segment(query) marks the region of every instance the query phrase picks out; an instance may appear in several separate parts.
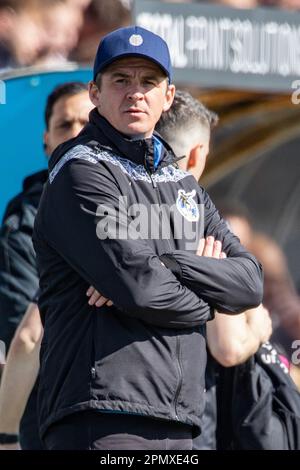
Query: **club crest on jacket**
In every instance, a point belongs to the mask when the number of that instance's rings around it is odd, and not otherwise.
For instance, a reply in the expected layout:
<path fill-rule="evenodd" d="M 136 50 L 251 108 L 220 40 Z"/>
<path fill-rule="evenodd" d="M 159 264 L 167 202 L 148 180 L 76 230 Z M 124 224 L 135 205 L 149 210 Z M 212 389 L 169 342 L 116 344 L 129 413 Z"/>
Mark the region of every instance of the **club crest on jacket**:
<path fill-rule="evenodd" d="M 179 211 L 183 217 L 187 220 L 191 222 L 194 222 L 199 220 L 199 210 L 196 201 L 193 199 L 196 194 L 196 190 L 192 190 L 191 192 L 186 192 L 182 189 L 178 189 L 178 196 L 176 201 L 176 205 Z"/>

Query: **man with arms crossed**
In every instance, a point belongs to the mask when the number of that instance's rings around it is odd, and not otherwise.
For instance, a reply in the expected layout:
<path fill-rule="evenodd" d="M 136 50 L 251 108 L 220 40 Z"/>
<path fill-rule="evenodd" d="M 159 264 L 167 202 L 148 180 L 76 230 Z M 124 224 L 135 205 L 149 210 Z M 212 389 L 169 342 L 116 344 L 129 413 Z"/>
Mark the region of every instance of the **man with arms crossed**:
<path fill-rule="evenodd" d="M 140 27 L 128 27 L 115 31 L 104 37 L 99 46 L 94 65 L 94 78 L 89 86 L 90 98 L 96 108 L 90 113 L 90 121 L 77 138 L 56 150 L 49 161 L 49 180 L 44 191 L 35 224 L 34 241 L 39 268 L 41 293 L 39 303 L 44 329 L 41 351 L 39 410 L 42 437 L 48 449 L 192 449 L 192 436 L 198 432 L 203 408 L 204 373 L 206 360 L 204 326 L 216 308 L 231 315 L 260 304 L 262 296 L 262 275 L 260 265 L 240 244 L 220 218 L 209 197 L 192 176 L 176 168 L 176 158 L 170 147 L 152 131 L 162 112 L 168 110 L 172 104 L 176 88 L 171 83 L 171 68 L 168 47 L 160 37 Z M 177 212 L 167 219 L 164 214 L 159 216 L 160 237 L 137 237 L 131 225 L 135 221 L 132 210 L 138 203 L 150 213 L 152 207 L 176 206 Z M 200 237 L 211 236 L 218 240 L 216 248 L 221 245 L 227 259 L 218 259 L 195 255 Z M 91 285 L 114 305 L 91 306 L 86 303 L 86 290 Z M 190 240 L 184 232 L 180 238 L 175 236 L 174 217 L 194 229 L 197 239 L 189 252 Z M 162 235 L 167 228 L 171 234 L 168 238 Z M 204 209 L 201 219 L 199 207 Z"/>

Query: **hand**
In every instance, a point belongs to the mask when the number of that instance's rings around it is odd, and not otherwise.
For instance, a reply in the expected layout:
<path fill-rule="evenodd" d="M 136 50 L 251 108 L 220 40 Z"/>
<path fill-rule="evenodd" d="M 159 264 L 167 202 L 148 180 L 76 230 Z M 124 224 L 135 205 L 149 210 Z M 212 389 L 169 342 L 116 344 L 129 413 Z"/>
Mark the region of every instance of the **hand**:
<path fill-rule="evenodd" d="M 272 333 L 272 323 L 270 315 L 268 310 L 261 304 L 259 306 L 253 309 L 249 310 L 245 312 L 247 320 L 248 325 L 256 336 L 261 344 L 262 344 L 269 340 Z"/>
<path fill-rule="evenodd" d="M 113 302 L 100 294 L 93 286 L 90 286 L 86 293 L 87 296 L 90 297 L 88 303 L 88 304 L 92 306 L 95 305 L 96 307 L 100 307 L 106 304 L 106 306 L 110 307 L 111 306 L 113 305 Z"/>
<path fill-rule="evenodd" d="M 20 444 L 19 443 L 15 443 L 13 444 L 3 444 L 1 445 L 0 443 L 0 451 L 5 450 L 21 450 Z"/>
<path fill-rule="evenodd" d="M 197 250 L 197 255 L 199 256 L 212 257 L 218 259 L 225 259 L 226 257 L 226 253 L 222 251 L 222 243 L 219 241 L 215 241 L 214 237 L 210 236 L 205 239 L 204 238 L 200 239 Z"/>

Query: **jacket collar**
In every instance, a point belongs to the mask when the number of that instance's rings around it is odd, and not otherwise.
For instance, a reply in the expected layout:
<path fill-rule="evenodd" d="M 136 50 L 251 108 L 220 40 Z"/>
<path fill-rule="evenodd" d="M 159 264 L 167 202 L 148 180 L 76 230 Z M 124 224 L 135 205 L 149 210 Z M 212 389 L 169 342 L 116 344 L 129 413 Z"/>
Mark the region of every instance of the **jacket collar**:
<path fill-rule="evenodd" d="M 102 116 L 98 112 L 95 107 L 89 114 L 89 121 L 77 137 L 68 141 L 57 148 L 52 155 L 49 162 L 50 171 L 61 157 L 69 150 L 73 147 L 80 144 L 88 144 L 91 142 L 116 154 L 146 167 L 146 169 L 152 173 L 158 169 L 174 163 L 184 157 L 177 158 L 169 145 L 162 138 L 158 133 L 154 133 L 155 138 L 151 138 L 136 140 L 131 139 L 118 131 Z M 157 139 L 161 144 L 158 151 L 157 144 Z M 157 158 L 157 151 L 161 152 L 159 158 Z"/>
<path fill-rule="evenodd" d="M 30 211 L 28 207 L 33 207 L 37 209 L 44 185 L 46 183 L 48 176 L 48 170 L 42 170 L 31 175 L 25 178 L 23 182 L 23 191 L 12 199 L 7 205 L 2 221 L 4 223 L 10 216 L 23 213 Z"/>
<path fill-rule="evenodd" d="M 105 137 L 106 143 L 106 147 L 113 151 L 119 155 L 125 157 L 138 164 L 143 164 L 144 160 L 145 150 L 145 142 L 150 139 L 133 140 L 122 134 L 118 131 L 102 116 L 98 112 L 96 108 L 91 111 L 90 116 L 90 122 L 97 130 L 99 134 L 103 134 L 101 143 L 103 144 L 103 137 Z"/>

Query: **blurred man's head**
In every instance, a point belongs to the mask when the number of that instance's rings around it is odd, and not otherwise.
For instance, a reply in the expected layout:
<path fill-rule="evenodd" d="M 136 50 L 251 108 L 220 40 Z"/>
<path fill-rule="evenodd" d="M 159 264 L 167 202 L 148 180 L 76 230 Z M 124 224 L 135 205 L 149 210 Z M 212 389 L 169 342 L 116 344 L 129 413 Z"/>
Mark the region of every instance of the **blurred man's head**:
<path fill-rule="evenodd" d="M 88 120 L 89 113 L 93 107 L 88 94 L 87 85 L 80 82 L 69 82 L 56 87 L 48 97 L 45 112 L 45 117 L 46 129 L 44 136 L 45 152 L 49 157 L 56 147 L 62 143 L 74 137 L 76 137 Z"/>
<path fill-rule="evenodd" d="M 178 161 L 179 168 L 192 173 L 194 177 L 198 180 L 203 172 L 209 150 L 210 136 L 211 129 L 217 124 L 218 120 L 217 115 L 209 110 L 198 100 L 194 98 L 187 92 L 177 90 L 175 96 L 172 106 L 168 111 L 163 113 L 159 121 L 156 126 L 156 131 L 167 141 L 174 151 L 177 156 L 184 156 L 186 157 Z"/>
<path fill-rule="evenodd" d="M 36 6 L 36 2 L 33 0 L 20 1 L 22 0 L 0 0 L 0 45 L 6 49 L 9 56 L 7 63 L 8 66 L 27 66 L 33 64 L 46 46 L 47 42 L 47 35 L 42 26 L 37 13 Z"/>
<path fill-rule="evenodd" d="M 43 28 L 47 35 L 48 42 L 47 47 L 44 52 L 44 56 L 41 57 L 40 62 L 45 62 L 61 58 L 66 59 L 77 44 L 79 36 L 79 33 L 83 23 L 83 12 L 81 8 L 73 2 L 65 0 L 43 0 L 38 9 Z"/>
<path fill-rule="evenodd" d="M 0 48 L 4 48 L 9 57 L 4 65 L 10 67 L 60 63 L 62 60 L 66 60 L 70 52 L 77 44 L 80 30 L 83 20 L 83 8 L 68 0 L 0 0 Z"/>
<path fill-rule="evenodd" d="M 88 4 L 84 12 L 84 20 L 83 25 L 80 31 L 80 37 L 76 48 L 72 53 L 72 58 L 74 61 L 88 63 L 93 61 L 96 54 L 100 38 L 117 29 L 131 24 L 131 10 L 124 0 L 91 0 Z"/>

